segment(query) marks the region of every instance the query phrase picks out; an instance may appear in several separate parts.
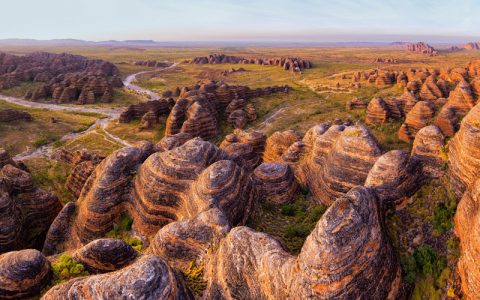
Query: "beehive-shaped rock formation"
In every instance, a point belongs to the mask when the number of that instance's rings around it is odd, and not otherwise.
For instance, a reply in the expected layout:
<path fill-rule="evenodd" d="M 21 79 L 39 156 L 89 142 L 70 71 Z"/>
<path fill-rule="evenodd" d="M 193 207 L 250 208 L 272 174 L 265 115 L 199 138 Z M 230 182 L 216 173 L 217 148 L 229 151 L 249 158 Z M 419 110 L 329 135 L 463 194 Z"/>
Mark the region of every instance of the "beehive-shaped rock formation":
<path fill-rule="evenodd" d="M 208 274 L 211 279 L 205 297 L 213 299 L 231 298 L 252 299 L 286 299 L 290 298 L 307 299 L 317 298 L 334 299 L 370 298 L 379 299 L 393 299 L 401 295 L 401 270 L 384 229 L 383 212 L 379 207 L 375 194 L 372 190 L 362 187 L 357 187 L 336 201 L 322 217 L 313 231 L 306 240 L 298 257 L 289 255 L 278 242 L 266 234 L 257 232 L 245 227 L 234 228 L 220 244 L 218 251 L 208 267 Z"/>
<path fill-rule="evenodd" d="M 18 249 L 27 248 L 40 247 L 43 243 L 43 239 L 50 225 L 57 214 L 61 209 L 61 204 L 57 197 L 38 188 L 34 185 L 32 177 L 28 172 L 19 169 L 7 163 L 1 170 L 0 181 L 0 224 L 2 229 L 0 232 L 0 253 Z"/>
<path fill-rule="evenodd" d="M 419 101 L 407 115 L 405 121 L 400 128 L 398 134 L 399 139 L 408 142 L 412 142 L 417 132 L 422 128 L 426 126 L 431 122 L 435 112 L 434 110 L 434 106 L 431 102 L 423 101 Z"/>
<path fill-rule="evenodd" d="M 288 164 L 276 163 L 263 163 L 255 169 L 253 176 L 253 180 L 261 198 L 278 204 L 289 202 L 293 200 L 298 187 L 298 186 L 293 173 Z"/>
<path fill-rule="evenodd" d="M 419 162 L 411 159 L 409 154 L 400 150 L 392 150 L 379 157 L 371 169 L 365 182 L 365 186 L 373 188 L 381 201 L 388 206 L 391 205 L 405 197 L 408 197 L 413 195 L 421 184 L 420 180 L 421 176 L 421 166 Z"/>
<path fill-rule="evenodd" d="M 128 265 L 137 258 L 137 252 L 132 247 L 122 240 L 112 239 L 97 239 L 77 250 L 72 254 L 72 258 L 78 262 L 83 264 L 89 272 L 99 273 L 115 271 Z"/>
<path fill-rule="evenodd" d="M 471 186 L 478 176 L 478 170 L 480 170 L 480 105 L 476 105 L 461 122 L 460 130 L 455 135 L 449 142 L 448 162 L 449 166 L 449 172 L 451 184 L 457 198 L 459 200 L 468 187 Z"/>
<path fill-rule="evenodd" d="M 66 295 L 73 299 L 178 299 L 193 299 L 191 292 L 187 289 L 182 277 L 159 257 L 151 255 L 145 255 L 130 266 L 114 272 L 104 274 L 75 278 L 53 287 L 44 295 L 42 299 L 47 300 L 62 299 Z"/>
<path fill-rule="evenodd" d="M 444 151 L 445 141 L 445 137 L 437 126 L 431 125 L 423 128 L 418 131 L 415 137 L 411 153 L 411 157 L 421 162 L 422 168 L 422 174 L 430 178 L 439 178 L 442 174 L 442 170 L 441 172 L 443 162 L 442 155 L 442 151 Z"/>
<path fill-rule="evenodd" d="M 276 132 L 271 135 L 266 141 L 265 151 L 263 155 L 263 160 L 266 162 L 272 162 L 279 161 L 284 152 L 288 149 L 289 146 L 295 142 L 300 141 L 302 138 L 301 134 L 293 130 L 289 130 L 282 132 Z"/>
<path fill-rule="evenodd" d="M 48 261 L 39 251 L 31 249 L 9 252 L 0 256 L 0 299 L 28 299 L 37 296 L 49 283 L 52 277 L 51 267 Z"/>
<path fill-rule="evenodd" d="M 376 97 L 372 99 L 368 105 L 366 113 L 366 118 L 365 120 L 366 124 L 386 123 L 389 119 L 389 111 L 387 105 L 383 99 L 379 97 Z"/>

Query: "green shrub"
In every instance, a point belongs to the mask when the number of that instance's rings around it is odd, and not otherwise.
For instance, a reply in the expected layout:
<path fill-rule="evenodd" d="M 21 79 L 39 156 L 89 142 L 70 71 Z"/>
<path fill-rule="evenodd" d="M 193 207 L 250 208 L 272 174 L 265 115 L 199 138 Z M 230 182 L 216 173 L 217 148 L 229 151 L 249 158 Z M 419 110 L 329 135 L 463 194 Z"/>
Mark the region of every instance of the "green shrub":
<path fill-rule="evenodd" d="M 54 283 L 57 284 L 69 280 L 69 279 L 81 276 L 86 276 L 90 274 L 86 271 L 84 265 L 71 258 L 68 254 L 63 254 L 58 260 L 57 262 L 52 264 L 53 274 L 54 272 Z"/>
<path fill-rule="evenodd" d="M 185 270 L 184 274 L 187 284 L 192 292 L 196 295 L 199 296 L 202 294 L 205 289 L 207 285 L 207 283 L 204 279 L 204 267 L 201 265 L 197 265 L 195 261 L 192 261 L 189 266 L 187 270 Z"/>
<path fill-rule="evenodd" d="M 437 255 L 433 249 L 428 245 L 422 245 L 415 250 L 413 255 L 415 259 L 417 266 L 423 275 L 432 275 L 436 278 L 444 268 L 446 264 L 445 258 Z"/>
<path fill-rule="evenodd" d="M 415 282 L 416 276 L 418 271 L 416 262 L 414 257 L 410 255 L 406 255 L 401 257 L 401 264 L 405 275 L 405 279 L 407 283 L 412 284 Z"/>
<path fill-rule="evenodd" d="M 293 204 L 289 203 L 282 205 L 281 209 L 281 213 L 286 216 L 294 216 L 296 212 L 296 208 Z"/>
<path fill-rule="evenodd" d="M 106 236 L 110 238 L 119 239 L 123 240 L 133 248 L 138 251 L 141 251 L 143 248 L 143 243 L 141 240 L 131 236 L 130 232 L 132 228 L 133 220 L 126 214 L 122 214 L 118 222 L 114 224 L 112 230 L 108 232 Z"/>

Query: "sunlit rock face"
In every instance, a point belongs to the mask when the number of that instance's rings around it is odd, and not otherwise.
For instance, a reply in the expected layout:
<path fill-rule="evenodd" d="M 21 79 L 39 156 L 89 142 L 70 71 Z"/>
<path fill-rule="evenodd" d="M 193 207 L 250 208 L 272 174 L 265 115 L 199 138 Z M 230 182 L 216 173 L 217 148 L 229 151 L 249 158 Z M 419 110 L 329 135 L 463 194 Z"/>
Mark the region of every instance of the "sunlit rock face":
<path fill-rule="evenodd" d="M 235 227 L 221 242 L 218 250 L 209 266 L 208 275 L 211 279 L 207 289 L 207 297 L 215 299 L 306 299 L 310 298 L 327 299 L 349 299 L 356 298 L 393 299 L 401 294 L 401 270 L 384 230 L 383 219 L 383 212 L 373 190 L 362 187 L 357 187 L 335 201 L 322 217 L 313 231 L 307 239 L 298 257 L 289 255 L 277 241 L 263 233 L 256 232 L 246 227 Z"/>

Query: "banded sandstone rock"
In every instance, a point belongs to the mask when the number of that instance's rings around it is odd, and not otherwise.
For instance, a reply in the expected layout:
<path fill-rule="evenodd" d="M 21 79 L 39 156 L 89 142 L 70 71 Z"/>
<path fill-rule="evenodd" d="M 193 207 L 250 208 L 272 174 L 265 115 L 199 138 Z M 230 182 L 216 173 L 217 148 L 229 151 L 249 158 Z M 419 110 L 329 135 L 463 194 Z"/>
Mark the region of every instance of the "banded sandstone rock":
<path fill-rule="evenodd" d="M 31 249 L 16 251 L 6 253 L 0 256 L 0 299 L 26 299 L 37 296 L 49 283 L 52 277 L 51 267 L 48 261 L 39 251 Z"/>
<path fill-rule="evenodd" d="M 401 202 L 404 197 L 408 197 L 413 195 L 421 185 L 421 166 L 419 162 L 411 159 L 409 154 L 400 150 L 392 150 L 379 157 L 371 169 L 365 182 L 365 186 L 374 189 L 380 200 L 388 206 Z"/>
<path fill-rule="evenodd" d="M 165 263 L 161 258 L 151 255 L 145 255 L 130 266 L 114 272 L 104 274 L 75 278 L 51 288 L 42 298 L 43 300 L 64 299 L 145 299 L 151 300 L 170 299 L 193 299 L 193 296 L 187 288 L 180 275 Z"/>
<path fill-rule="evenodd" d="M 272 202 L 280 204 L 290 202 L 294 199 L 298 186 L 293 173 L 288 164 L 276 163 L 263 163 L 254 170 L 253 175 L 253 180 L 255 185 L 259 192 L 259 194 L 262 199 L 266 199 Z"/>
<path fill-rule="evenodd" d="M 208 267 L 208 275 L 211 280 L 207 289 L 206 297 L 217 299 L 227 298 L 238 299 L 285 299 L 292 298 L 349 299 L 356 298 L 393 299 L 401 296 L 401 270 L 384 229 L 383 212 L 379 206 L 374 191 L 363 187 L 357 187 L 341 198 L 337 199 L 322 217 L 313 231 L 307 239 L 298 257 L 289 255 L 278 242 L 266 234 L 257 232 L 245 227 L 234 228 L 221 242 L 218 250 Z"/>
<path fill-rule="evenodd" d="M 411 157 L 421 162 L 422 166 L 422 173 L 428 177 L 433 178 L 439 178 L 443 173 L 441 169 L 443 164 L 442 151 L 444 151 L 445 141 L 445 137 L 437 126 L 431 125 L 419 130 L 415 137 L 411 153 Z"/>
<path fill-rule="evenodd" d="M 383 99 L 379 97 L 374 97 L 370 102 L 367 107 L 365 123 L 368 124 L 384 123 L 388 122 L 390 116 L 389 115 L 389 111 L 387 105 Z"/>
<path fill-rule="evenodd" d="M 410 142 L 414 140 L 416 133 L 422 128 L 426 126 L 431 122 L 435 112 L 434 106 L 431 102 L 423 101 L 418 101 L 415 105 L 411 111 L 407 115 L 405 121 L 400 128 L 398 134 L 398 138 L 406 142 Z"/>
<path fill-rule="evenodd" d="M 455 216 L 455 230 L 460 240 L 460 246 L 461 252 L 458 264 L 458 268 L 462 284 L 461 284 L 465 299 L 474 299 L 478 296 L 478 292 L 480 288 L 480 247 L 478 238 L 480 237 L 479 210 L 478 204 L 480 200 L 480 179 L 477 179 L 468 189 L 464 194 L 459 203 Z"/>
<path fill-rule="evenodd" d="M 179 269 L 186 270 L 191 262 L 194 261 L 199 265 L 205 262 L 209 253 L 216 248 L 220 241 L 230 230 L 230 226 L 228 220 L 222 212 L 217 208 L 213 208 L 202 212 L 195 217 L 191 219 L 173 222 L 160 229 L 155 236 L 148 250 L 148 252 L 161 257 L 167 261 L 172 266 Z"/>
<path fill-rule="evenodd" d="M 289 130 L 282 132 L 276 132 L 271 135 L 266 141 L 265 151 L 263 155 L 263 160 L 266 162 L 272 162 L 279 161 L 284 152 L 288 149 L 289 146 L 295 142 L 300 141 L 302 138 L 301 134 L 293 130 Z"/>
<path fill-rule="evenodd" d="M 97 239 L 77 250 L 72 255 L 73 259 L 83 264 L 89 272 L 101 273 L 114 271 L 122 268 L 128 265 L 137 258 L 137 252 L 132 247 L 122 240 L 114 239 Z"/>
<path fill-rule="evenodd" d="M 40 189 L 34 185 L 31 175 L 27 172 L 16 168 L 9 164 L 3 167 L 1 171 L 0 182 L 0 221 L 2 229 L 0 233 L 0 253 L 25 248 L 41 247 L 44 238 L 48 228 L 61 208 L 61 204 L 57 197 Z"/>
<path fill-rule="evenodd" d="M 11 122 L 22 120 L 23 121 L 33 121 L 33 117 L 27 112 L 14 109 L 0 109 L 0 122 L 6 123 Z"/>
<path fill-rule="evenodd" d="M 474 180 L 478 177 L 478 170 L 480 170 L 480 105 L 476 105 L 461 122 L 460 130 L 455 135 L 448 143 L 449 147 L 448 158 L 449 172 L 451 183 L 457 199 L 460 199 L 466 189 L 473 184 Z"/>

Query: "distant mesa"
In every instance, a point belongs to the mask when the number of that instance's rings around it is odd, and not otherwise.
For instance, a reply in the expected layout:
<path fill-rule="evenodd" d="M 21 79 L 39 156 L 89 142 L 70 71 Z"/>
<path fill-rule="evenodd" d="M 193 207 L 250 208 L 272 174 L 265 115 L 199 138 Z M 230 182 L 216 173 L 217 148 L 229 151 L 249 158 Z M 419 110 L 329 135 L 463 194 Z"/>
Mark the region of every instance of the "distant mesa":
<path fill-rule="evenodd" d="M 464 45 L 464 49 L 469 50 L 480 50 L 480 42 L 470 42 Z"/>
<path fill-rule="evenodd" d="M 123 83 L 119 76 L 119 72 L 116 66 L 112 63 L 101 60 L 91 60 L 79 55 L 65 54 L 57 54 L 42 52 L 36 52 L 22 56 L 17 56 L 5 53 L 0 53 L 0 90 L 7 89 L 17 86 L 25 82 L 29 82 L 42 83 L 37 88 L 27 91 L 25 95 L 26 99 L 35 101 L 35 100 L 52 98 L 56 103 L 70 103 L 83 104 L 99 102 L 111 102 L 113 99 L 113 88 L 122 87 Z"/>
<path fill-rule="evenodd" d="M 438 54 L 438 51 L 428 44 L 427 44 L 423 42 L 419 42 L 417 43 L 410 43 L 406 44 L 406 47 L 408 51 L 422 54 L 427 54 L 432 56 Z"/>

